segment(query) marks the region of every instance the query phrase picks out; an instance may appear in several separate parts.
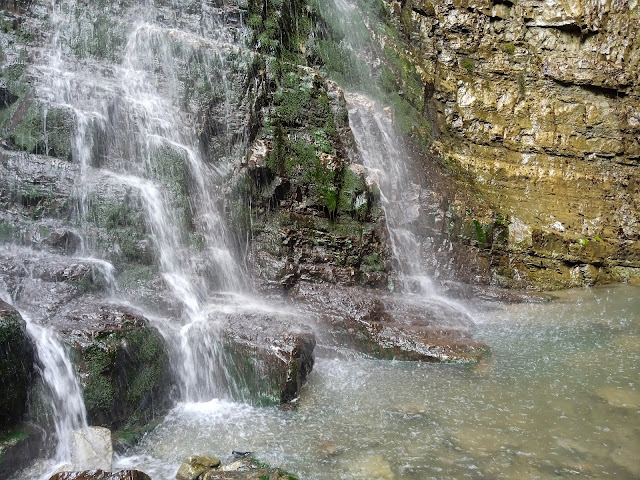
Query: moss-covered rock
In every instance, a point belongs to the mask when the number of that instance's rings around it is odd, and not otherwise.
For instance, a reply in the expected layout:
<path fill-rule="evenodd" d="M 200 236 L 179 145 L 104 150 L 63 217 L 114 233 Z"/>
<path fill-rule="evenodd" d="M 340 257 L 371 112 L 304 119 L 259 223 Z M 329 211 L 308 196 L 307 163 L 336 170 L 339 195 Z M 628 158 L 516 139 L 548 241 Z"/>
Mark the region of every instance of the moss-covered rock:
<path fill-rule="evenodd" d="M 364 168 L 352 162 L 354 149 L 344 97 L 339 87 L 308 67 L 292 64 L 277 57 L 265 59 L 262 72 L 264 79 L 259 89 L 253 93 L 260 98 L 255 116 L 259 122 L 252 148 L 236 184 L 240 186 L 237 190 L 252 207 L 251 211 L 236 216 L 247 219 L 252 239 L 252 264 L 263 279 L 289 288 L 300 280 L 323 281 L 334 283 L 360 283 L 384 286 L 390 267 L 384 220 L 377 193 L 366 182 Z M 365 260 L 375 253 L 380 257 L 378 275 L 371 276 Z"/>
<path fill-rule="evenodd" d="M 106 426 L 113 430 L 134 429 L 150 422 L 165 413 L 170 403 L 169 394 L 172 385 L 168 355 L 165 343 L 157 330 L 149 325 L 143 317 L 120 308 L 105 306 L 95 306 L 93 310 L 77 311 L 69 313 L 58 327 L 72 343 L 81 380 L 89 424 Z"/>
<path fill-rule="evenodd" d="M 25 411 L 34 368 L 34 348 L 27 334 L 25 322 L 14 308 L 0 300 L 0 383 L 3 393 L 0 399 L 0 432 L 20 422 Z"/>
<path fill-rule="evenodd" d="M 47 155 L 71 161 L 73 135 L 75 131 L 75 117 L 71 111 L 55 107 L 51 107 L 34 100 L 30 97 L 26 97 L 13 111 L 6 128 L 6 134 L 9 140 L 15 147 L 30 153 Z"/>
<path fill-rule="evenodd" d="M 226 464 L 221 465 L 219 460 L 208 456 L 194 456 L 188 457 L 182 465 L 176 477 L 179 480 L 194 480 L 197 478 L 201 480 L 298 480 L 298 476 L 279 468 L 275 468 L 264 462 L 252 456 L 248 456 L 245 453 L 241 458 Z"/>
<path fill-rule="evenodd" d="M 22 424 L 15 427 L 0 431 L 0 479 L 11 478 L 19 471 L 29 465 L 38 455 L 42 453 L 43 447 L 42 430 L 29 424 Z"/>
<path fill-rule="evenodd" d="M 145 214 L 138 198 L 120 198 L 97 194 L 93 194 L 88 197 L 86 219 L 98 229 L 87 232 L 87 240 L 90 245 L 97 250 L 107 252 L 110 260 L 119 267 L 130 264 L 152 265 L 155 257 L 147 232 Z"/>

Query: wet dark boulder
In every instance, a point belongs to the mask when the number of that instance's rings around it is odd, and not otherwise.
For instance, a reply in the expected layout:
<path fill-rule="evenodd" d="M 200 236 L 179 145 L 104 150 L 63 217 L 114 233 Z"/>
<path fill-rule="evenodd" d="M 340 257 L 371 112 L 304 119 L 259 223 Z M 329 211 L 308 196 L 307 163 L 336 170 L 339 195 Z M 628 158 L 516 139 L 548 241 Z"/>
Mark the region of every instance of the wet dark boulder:
<path fill-rule="evenodd" d="M 29 465 L 38 455 L 42 454 L 44 446 L 44 437 L 41 429 L 29 423 L 22 423 L 0 433 L 0 480 L 14 476 L 16 472 L 21 470 Z"/>
<path fill-rule="evenodd" d="M 140 314 L 122 307 L 106 304 L 94 304 L 80 303 L 66 310 L 57 317 L 55 327 L 67 343 L 73 347 L 75 360 L 80 376 L 89 424 L 105 426 L 121 433 L 123 429 L 130 431 L 147 424 L 165 413 L 170 405 L 170 392 L 172 384 L 167 348 L 159 332 Z"/>
<path fill-rule="evenodd" d="M 8 304 L 0 300 L 0 385 L 2 392 L 0 396 L 0 431 L 18 423 L 25 412 L 28 394 L 33 374 L 34 354 L 34 349 L 31 341 L 27 334 L 25 322 L 14 308 Z"/>
<path fill-rule="evenodd" d="M 425 297 L 414 295 L 392 295 L 383 291 L 356 287 L 342 288 L 313 284 L 300 284 L 291 297 L 304 309 L 316 313 L 322 334 L 319 342 L 325 346 L 346 346 L 377 358 L 452 363 L 476 363 L 489 354 L 489 347 L 473 338 L 474 322 L 462 308 L 441 297 Z"/>
<path fill-rule="evenodd" d="M 296 325 L 284 315 L 253 313 L 228 315 L 222 331 L 223 344 L 229 361 L 226 368 L 238 389 L 237 394 L 242 398 L 265 405 L 284 404 L 297 398 L 301 389 L 314 365 L 313 351 L 316 343 L 315 336 L 312 332 Z"/>

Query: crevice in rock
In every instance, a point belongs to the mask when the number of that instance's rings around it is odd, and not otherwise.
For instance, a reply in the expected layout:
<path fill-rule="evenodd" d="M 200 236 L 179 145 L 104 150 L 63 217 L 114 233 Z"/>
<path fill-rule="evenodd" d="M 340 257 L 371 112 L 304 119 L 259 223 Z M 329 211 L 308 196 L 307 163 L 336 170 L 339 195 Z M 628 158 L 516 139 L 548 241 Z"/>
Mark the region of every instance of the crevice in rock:
<path fill-rule="evenodd" d="M 562 86 L 566 88 L 574 87 L 578 87 L 596 95 L 599 95 L 614 99 L 617 98 L 624 98 L 628 96 L 628 93 L 619 89 L 600 85 L 587 84 L 574 82 L 566 81 L 556 78 L 552 78 L 553 81 Z"/>
<path fill-rule="evenodd" d="M 426 11 L 420 8 L 412 6 L 412 11 L 417 14 L 426 18 L 428 18 L 432 16 Z"/>
<path fill-rule="evenodd" d="M 580 37 L 582 43 L 583 42 L 590 37 L 599 33 L 597 29 L 592 29 L 585 25 L 580 26 L 576 22 L 552 24 L 547 24 L 529 23 L 534 19 L 525 19 L 525 27 L 530 28 L 538 28 L 558 30 L 576 37 Z"/>

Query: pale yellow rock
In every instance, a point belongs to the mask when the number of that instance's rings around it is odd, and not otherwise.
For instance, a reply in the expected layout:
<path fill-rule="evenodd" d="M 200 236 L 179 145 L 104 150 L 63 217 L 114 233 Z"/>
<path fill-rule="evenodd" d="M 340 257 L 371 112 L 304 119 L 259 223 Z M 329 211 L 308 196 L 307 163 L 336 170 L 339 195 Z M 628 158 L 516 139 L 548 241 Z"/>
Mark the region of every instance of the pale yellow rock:
<path fill-rule="evenodd" d="M 362 457 L 352 462 L 349 466 L 350 471 L 359 478 L 365 478 L 371 480 L 395 480 L 396 478 L 391 468 L 391 464 L 387 459 L 380 455 L 371 455 Z"/>

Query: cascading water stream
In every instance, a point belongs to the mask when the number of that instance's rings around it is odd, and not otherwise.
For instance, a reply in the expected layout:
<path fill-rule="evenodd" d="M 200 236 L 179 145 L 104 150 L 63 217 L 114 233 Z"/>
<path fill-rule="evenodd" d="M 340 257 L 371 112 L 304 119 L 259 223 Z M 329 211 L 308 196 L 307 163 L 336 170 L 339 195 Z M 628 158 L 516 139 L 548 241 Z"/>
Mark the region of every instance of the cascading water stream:
<path fill-rule="evenodd" d="M 54 2 L 52 6 L 53 31 L 48 63 L 42 67 L 38 88 L 42 98 L 52 105 L 71 110 L 76 120 L 76 132 L 73 144 L 73 159 L 80 167 L 80 183 L 77 188 L 79 221 L 85 225 L 91 206 L 90 178 L 97 177 L 135 192 L 146 214 L 146 227 L 155 251 L 160 274 L 182 312 L 178 322 L 158 322 L 157 326 L 173 345 L 173 354 L 184 400 L 200 401 L 224 394 L 229 382 L 216 336 L 217 312 L 210 299 L 213 292 L 236 294 L 246 289 L 243 273 L 233 253 L 233 246 L 217 202 L 217 190 L 228 169 L 224 158 L 204 159 L 195 129 L 194 114 L 182 99 L 190 68 L 201 68 L 206 71 L 208 88 L 224 91 L 224 111 L 231 112 L 226 67 L 227 57 L 241 52 L 246 34 L 240 24 L 233 32 L 225 25 L 222 13 L 202 2 L 202 17 L 195 31 L 185 28 L 183 19 L 169 7 L 156 6 L 152 1 L 130 8 L 130 18 L 118 20 L 126 29 L 124 47 L 117 64 L 101 59 L 82 59 L 69 53 L 69 44 L 82 41 L 74 16 L 76 2 Z M 82 255 L 88 257 L 99 257 L 102 253 L 88 240 Z M 227 125 L 227 144 L 234 143 Z M 159 317 L 150 312 L 149 319 Z"/>
<path fill-rule="evenodd" d="M 55 429 L 55 437 L 57 441 L 55 460 L 59 462 L 68 461 L 71 456 L 70 446 L 71 433 L 75 430 L 87 426 L 87 417 L 82 390 L 67 352 L 53 331 L 32 321 L 31 316 L 23 310 L 19 310 L 20 315 L 26 322 L 27 332 L 34 342 L 37 356 L 36 367 L 46 387 Z M 13 300 L 8 293 L 0 290 L 0 299 L 13 306 Z"/>
<path fill-rule="evenodd" d="M 426 269 L 426 261 L 420 237 L 416 231 L 416 224 L 420 214 L 420 185 L 412 181 L 413 176 L 406 159 L 410 157 L 406 152 L 394 127 L 392 114 L 374 99 L 379 92 L 373 85 L 357 85 L 356 90 L 367 91 L 367 95 L 353 92 L 345 92 L 349 113 L 349 125 L 355 139 L 360 160 L 368 172 L 368 181 L 379 187 L 392 249 L 401 285 L 400 290 L 407 294 L 415 294 L 419 298 L 447 305 L 466 315 L 470 314 L 465 307 L 439 293 Z M 330 5 L 319 5 L 325 15 L 332 17 L 343 35 L 342 44 L 359 57 L 368 58 L 369 76 L 374 86 L 375 82 L 371 65 L 380 64 L 372 39 L 376 36 L 368 23 L 368 18 L 355 2 L 346 0 L 333 0 Z"/>

